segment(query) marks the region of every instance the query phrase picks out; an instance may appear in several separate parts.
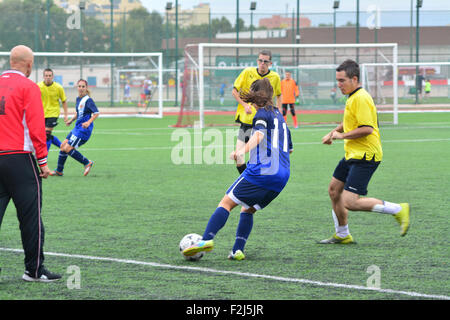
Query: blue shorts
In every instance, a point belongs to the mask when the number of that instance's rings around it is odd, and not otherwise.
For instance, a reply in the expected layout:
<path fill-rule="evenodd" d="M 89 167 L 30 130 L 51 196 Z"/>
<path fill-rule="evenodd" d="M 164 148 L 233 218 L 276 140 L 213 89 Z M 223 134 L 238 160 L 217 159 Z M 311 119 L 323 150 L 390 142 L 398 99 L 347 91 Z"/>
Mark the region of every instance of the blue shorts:
<path fill-rule="evenodd" d="M 80 138 L 73 134 L 72 130 L 67 136 L 66 139 L 68 139 L 68 144 L 71 146 L 76 149 L 86 143 L 89 140 L 85 140 Z"/>
<path fill-rule="evenodd" d="M 260 210 L 267 206 L 267 205 L 279 195 L 279 192 L 274 191 L 265 189 L 251 183 L 246 180 L 241 176 L 230 186 L 226 193 L 235 203 L 243 206 L 244 208 L 248 209 L 252 207 L 257 210 Z"/>
<path fill-rule="evenodd" d="M 338 164 L 333 174 L 333 177 L 345 183 L 344 189 L 351 192 L 361 195 L 366 195 L 368 191 L 367 192 L 367 187 L 370 180 L 373 174 L 376 170 L 380 162 L 362 160 L 358 160 L 352 159 L 347 160 L 346 161 L 344 157 Z"/>

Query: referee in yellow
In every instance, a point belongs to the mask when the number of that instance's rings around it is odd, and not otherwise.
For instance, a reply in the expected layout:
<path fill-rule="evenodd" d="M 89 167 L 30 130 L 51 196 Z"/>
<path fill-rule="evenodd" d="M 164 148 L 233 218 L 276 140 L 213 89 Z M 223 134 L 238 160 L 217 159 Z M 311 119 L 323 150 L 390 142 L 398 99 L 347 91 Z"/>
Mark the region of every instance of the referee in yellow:
<path fill-rule="evenodd" d="M 361 197 L 367 195 L 367 187 L 370 180 L 380 163 L 383 155 L 378 124 L 377 111 L 371 95 L 360 85 L 360 71 L 359 66 L 354 60 L 345 60 L 336 70 L 336 78 L 339 88 L 344 95 L 348 95 L 342 123 L 322 138 L 322 143 L 330 145 L 335 140 L 344 140 L 345 157 L 340 161 L 335 169 L 329 187 L 329 194 L 332 205 L 332 213 L 335 224 L 335 234 L 330 238 L 318 242 L 325 244 L 346 244 L 355 243 L 348 227 L 348 210 L 355 211 L 370 211 L 385 214 L 392 215 L 400 225 L 400 232 L 403 237 L 406 233 L 409 227 L 410 207 L 408 203 L 402 203 L 398 204 L 380 200 L 375 198 Z"/>
<path fill-rule="evenodd" d="M 53 128 L 58 124 L 57 121 L 60 115 L 60 100 L 64 111 L 64 121 L 68 121 L 68 114 L 67 99 L 63 87 L 58 83 L 54 81 L 54 74 L 52 69 L 46 68 L 43 73 L 44 80 L 38 83 L 41 93 L 42 100 L 44 111 L 47 149 L 48 151 L 52 143 L 59 148 L 61 145 L 61 141 L 57 137 L 52 135 Z"/>
<path fill-rule="evenodd" d="M 236 79 L 233 87 L 232 94 L 238 104 L 235 116 L 235 122 L 240 123 L 240 127 L 236 145 L 236 151 L 241 149 L 250 138 L 253 119 L 256 113 L 256 109 L 251 105 L 244 102 L 240 97 L 240 91 L 247 92 L 249 91 L 252 84 L 255 80 L 267 78 L 273 87 L 273 96 L 276 96 L 276 107 L 281 111 L 281 83 L 280 76 L 276 72 L 269 69 L 272 64 L 272 53 L 268 50 L 263 50 L 259 52 L 257 60 L 257 68 L 253 67 L 248 67 L 244 69 Z M 244 157 L 236 157 L 236 163 L 237 169 L 240 174 L 246 169 L 246 166 Z"/>

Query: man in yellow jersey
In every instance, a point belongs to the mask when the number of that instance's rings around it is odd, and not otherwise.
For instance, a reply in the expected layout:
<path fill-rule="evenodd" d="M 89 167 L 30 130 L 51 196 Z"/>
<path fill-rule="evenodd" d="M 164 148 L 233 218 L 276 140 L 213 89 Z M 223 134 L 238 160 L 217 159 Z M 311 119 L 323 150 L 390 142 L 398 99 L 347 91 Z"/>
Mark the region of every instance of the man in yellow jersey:
<path fill-rule="evenodd" d="M 405 235 L 409 227 L 410 208 L 408 203 L 393 203 L 374 198 L 360 197 L 366 195 L 368 183 L 381 161 L 383 155 L 378 124 L 377 111 L 371 95 L 360 85 L 360 73 L 359 66 L 354 60 L 345 60 L 336 70 L 336 78 L 339 88 L 344 95 L 348 95 L 342 123 L 322 138 L 322 143 L 330 145 L 335 140 L 344 140 L 345 157 L 340 161 L 335 170 L 329 186 L 329 194 L 332 204 L 332 213 L 335 224 L 335 233 L 331 238 L 320 241 L 319 243 L 330 244 L 346 244 L 355 243 L 349 231 L 348 224 L 348 210 L 355 211 L 369 211 L 393 215 L 400 225 L 401 235 Z"/>
<path fill-rule="evenodd" d="M 44 111 L 45 123 L 45 127 L 47 138 L 47 149 L 48 151 L 52 143 L 59 148 L 62 142 L 57 137 L 52 135 L 53 128 L 57 125 L 57 121 L 60 114 L 60 100 L 64 110 L 64 121 L 68 121 L 68 114 L 67 99 L 63 87 L 58 83 L 54 82 L 54 72 L 48 68 L 43 71 L 44 80 L 38 83 L 40 89 Z"/>
<path fill-rule="evenodd" d="M 242 101 L 239 94 L 240 91 L 248 92 L 253 82 L 258 79 L 267 78 L 270 82 L 273 88 L 274 96 L 276 96 L 276 106 L 281 112 L 281 82 L 279 74 L 269 69 L 272 64 L 272 53 L 268 50 L 261 50 L 258 55 L 257 62 L 258 68 L 252 67 L 245 68 L 235 80 L 232 94 L 238 104 L 235 116 L 235 121 L 240 124 L 239 132 L 236 145 L 236 150 L 240 150 L 250 138 L 253 120 L 256 110 L 253 106 Z M 244 157 L 237 157 L 236 162 L 237 169 L 240 174 L 246 169 L 246 166 Z"/>

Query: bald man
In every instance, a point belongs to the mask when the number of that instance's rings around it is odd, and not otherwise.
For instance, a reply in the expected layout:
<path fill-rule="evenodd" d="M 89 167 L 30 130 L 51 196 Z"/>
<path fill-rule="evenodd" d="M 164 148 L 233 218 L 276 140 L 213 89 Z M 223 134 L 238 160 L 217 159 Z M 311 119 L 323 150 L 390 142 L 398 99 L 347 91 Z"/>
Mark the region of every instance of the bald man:
<path fill-rule="evenodd" d="M 47 178 L 50 172 L 47 163 L 47 154 L 45 124 L 40 89 L 34 82 L 28 79 L 31 73 L 34 59 L 32 50 L 26 46 L 20 45 L 13 48 L 10 53 L 10 69 L 0 74 L 0 216 L 0 226 L 7 207 L 11 198 L 16 206 L 25 258 L 25 272 L 21 279 L 26 281 L 41 282 L 50 282 L 58 280 L 62 277 L 49 271 L 43 266 L 44 258 L 43 250 L 44 238 L 44 227 L 41 216 L 42 196 L 42 178 Z"/>

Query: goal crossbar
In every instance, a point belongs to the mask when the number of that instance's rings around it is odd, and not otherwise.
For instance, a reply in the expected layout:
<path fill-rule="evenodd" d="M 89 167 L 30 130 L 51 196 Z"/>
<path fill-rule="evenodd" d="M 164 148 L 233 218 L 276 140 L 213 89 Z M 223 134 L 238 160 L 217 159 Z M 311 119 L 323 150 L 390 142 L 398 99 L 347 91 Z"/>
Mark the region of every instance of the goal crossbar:
<path fill-rule="evenodd" d="M 163 102 L 162 98 L 163 94 L 163 54 L 160 52 L 129 53 L 109 53 L 75 52 L 33 52 L 34 57 L 74 57 L 81 58 L 85 57 L 100 58 L 149 58 L 153 57 L 157 58 L 159 68 L 156 69 L 158 73 L 158 94 L 160 98 L 158 100 L 158 111 L 156 114 L 142 115 L 138 115 L 142 117 L 163 118 Z M 9 57 L 10 52 L 0 51 L 0 57 Z M 113 76 L 111 73 L 111 79 Z M 115 81 L 111 81 L 112 84 Z"/>
<path fill-rule="evenodd" d="M 200 128 L 204 128 L 204 113 L 205 109 L 204 98 L 204 73 L 206 69 L 204 55 L 205 49 L 212 48 L 265 48 L 269 49 L 274 48 L 295 49 L 326 48 L 392 48 L 392 61 L 391 65 L 393 66 L 393 80 L 398 78 L 398 43 L 370 43 L 356 44 L 352 43 L 344 44 L 244 44 L 222 43 L 201 43 L 193 45 L 187 45 L 190 46 L 198 46 L 198 66 L 199 90 L 198 94 L 199 106 L 199 124 Z M 393 81 L 393 123 L 398 125 L 398 86 L 397 81 Z"/>

